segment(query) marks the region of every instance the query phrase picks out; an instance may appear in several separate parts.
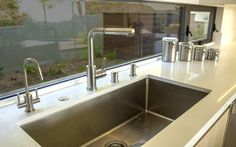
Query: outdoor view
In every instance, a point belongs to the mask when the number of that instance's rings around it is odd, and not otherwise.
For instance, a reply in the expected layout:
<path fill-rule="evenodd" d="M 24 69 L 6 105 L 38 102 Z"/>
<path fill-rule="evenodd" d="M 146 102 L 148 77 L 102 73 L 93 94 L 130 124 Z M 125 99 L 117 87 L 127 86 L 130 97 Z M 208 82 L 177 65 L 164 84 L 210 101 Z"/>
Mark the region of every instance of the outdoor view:
<path fill-rule="evenodd" d="M 106 67 L 115 65 L 135 59 L 161 53 L 161 37 L 168 36 L 178 37 L 179 27 L 179 13 L 180 6 L 172 4 L 150 3 L 118 2 L 103 2 L 79 0 L 15 0 L 0 0 L 0 97 L 5 94 L 14 90 L 20 89 L 24 87 L 24 79 L 22 65 L 25 58 L 32 57 L 39 61 L 44 75 L 44 82 L 84 72 L 87 64 L 87 34 L 93 27 L 131 27 L 135 29 L 136 33 L 133 37 L 117 36 L 97 36 L 94 43 L 95 53 L 95 63 L 99 69 L 102 63 L 102 59 L 106 56 Z M 36 70 L 31 64 L 26 68 L 29 76 L 30 85 L 34 85 L 41 82 L 38 78 Z"/>
<path fill-rule="evenodd" d="M 190 29 L 192 32 L 193 36 L 189 36 L 189 40 L 191 41 L 192 40 L 196 40 L 203 39 L 207 38 L 209 23 L 210 16 L 210 12 L 191 11 L 190 14 Z"/>

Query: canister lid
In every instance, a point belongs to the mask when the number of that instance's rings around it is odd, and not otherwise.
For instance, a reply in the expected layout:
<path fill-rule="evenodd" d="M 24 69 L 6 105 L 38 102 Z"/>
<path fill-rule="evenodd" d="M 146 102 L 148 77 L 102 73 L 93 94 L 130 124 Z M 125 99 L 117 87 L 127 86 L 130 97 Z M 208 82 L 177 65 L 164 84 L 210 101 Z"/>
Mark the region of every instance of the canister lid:
<path fill-rule="evenodd" d="M 179 45 L 182 46 L 193 46 L 195 45 L 191 42 L 179 42 Z"/>
<path fill-rule="evenodd" d="M 221 51 L 219 49 L 215 48 L 210 48 L 206 50 L 208 51 L 207 52 L 219 53 Z"/>
<path fill-rule="evenodd" d="M 206 46 L 202 45 L 194 45 L 195 50 L 199 50 L 206 51 Z"/>
<path fill-rule="evenodd" d="M 207 48 L 203 45 L 194 45 L 195 48 Z"/>
<path fill-rule="evenodd" d="M 173 42 L 178 42 L 178 38 L 174 37 L 164 37 L 163 36 L 162 41 Z"/>

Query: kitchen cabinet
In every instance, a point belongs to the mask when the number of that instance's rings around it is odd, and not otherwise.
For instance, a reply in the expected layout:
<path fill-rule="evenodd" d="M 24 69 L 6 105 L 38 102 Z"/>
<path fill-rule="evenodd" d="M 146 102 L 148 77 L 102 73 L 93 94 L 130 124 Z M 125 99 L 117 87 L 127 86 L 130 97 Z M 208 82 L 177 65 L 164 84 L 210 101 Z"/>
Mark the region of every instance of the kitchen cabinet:
<path fill-rule="evenodd" d="M 229 111 L 230 115 L 228 121 L 227 129 L 225 137 L 224 147 L 235 147 L 236 145 L 235 134 L 236 136 L 236 101 L 234 101 L 231 106 L 230 113 Z"/>
<path fill-rule="evenodd" d="M 216 5 L 229 4 L 236 4 L 236 1 L 234 0 L 213 0 L 215 1 L 211 0 L 199 0 L 199 4 L 205 4 Z"/>
<path fill-rule="evenodd" d="M 180 3 L 193 4 L 198 4 L 199 2 L 199 0 L 153 0 L 151 1 L 162 2 L 176 3 Z"/>
<path fill-rule="evenodd" d="M 228 118 L 229 114 L 229 109 L 227 109 L 224 113 L 210 129 L 202 138 L 195 146 L 196 147 L 222 147 L 223 145 L 224 139 L 227 123 Z"/>

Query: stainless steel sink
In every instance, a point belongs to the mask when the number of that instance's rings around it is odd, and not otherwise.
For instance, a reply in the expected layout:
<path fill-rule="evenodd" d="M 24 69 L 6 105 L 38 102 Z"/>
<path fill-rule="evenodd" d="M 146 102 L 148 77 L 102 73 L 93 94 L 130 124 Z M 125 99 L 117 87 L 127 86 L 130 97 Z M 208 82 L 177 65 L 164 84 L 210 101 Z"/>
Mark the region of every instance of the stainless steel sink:
<path fill-rule="evenodd" d="M 23 129 L 43 147 L 77 147 L 81 146 L 102 147 L 121 147 L 126 146 L 137 147 L 142 145 L 167 126 L 207 95 L 211 91 L 200 88 L 171 81 L 165 80 L 150 76 L 148 78 L 137 81 L 90 100 L 74 106 L 68 109 L 56 113 L 35 122 L 21 126 Z"/>

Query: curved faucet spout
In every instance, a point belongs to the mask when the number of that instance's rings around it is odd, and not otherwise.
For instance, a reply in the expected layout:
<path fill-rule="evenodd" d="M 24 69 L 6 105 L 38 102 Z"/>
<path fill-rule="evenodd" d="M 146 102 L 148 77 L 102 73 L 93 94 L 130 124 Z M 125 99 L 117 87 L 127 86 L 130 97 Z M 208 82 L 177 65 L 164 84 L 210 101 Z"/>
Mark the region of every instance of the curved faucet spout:
<path fill-rule="evenodd" d="M 87 40 L 88 42 L 88 57 L 87 74 L 87 89 L 91 91 L 97 90 L 96 89 L 96 67 L 94 64 L 94 38 L 95 36 L 100 34 L 101 35 L 117 35 L 128 36 L 132 36 L 135 34 L 135 30 L 132 28 L 93 28 L 93 29 L 89 31 Z"/>
<path fill-rule="evenodd" d="M 30 94 L 29 93 L 28 77 L 27 72 L 27 65 L 30 63 L 32 63 L 36 66 L 39 76 L 40 79 L 43 80 L 43 77 L 41 69 L 38 61 L 33 58 L 27 58 L 24 60 L 23 67 L 24 71 L 25 81 L 26 95 Z"/>

